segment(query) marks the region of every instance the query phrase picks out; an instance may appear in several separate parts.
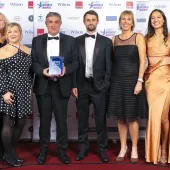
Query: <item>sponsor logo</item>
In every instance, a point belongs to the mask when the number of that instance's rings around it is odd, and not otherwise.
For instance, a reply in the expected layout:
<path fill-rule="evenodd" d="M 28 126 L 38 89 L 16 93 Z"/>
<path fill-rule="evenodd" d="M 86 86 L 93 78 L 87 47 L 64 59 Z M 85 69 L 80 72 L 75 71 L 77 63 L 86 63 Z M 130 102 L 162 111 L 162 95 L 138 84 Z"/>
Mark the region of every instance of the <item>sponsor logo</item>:
<path fill-rule="evenodd" d="M 13 2 L 15 3 L 10 3 L 11 6 L 20 7 L 18 6 L 23 6 L 23 3 L 17 3 Z"/>
<path fill-rule="evenodd" d="M 34 16 L 32 15 L 31 14 L 28 18 L 29 21 L 32 22 L 34 21 Z"/>
<path fill-rule="evenodd" d="M 74 20 L 72 21 L 76 20 L 79 20 L 81 18 L 79 17 L 66 17 L 67 20 Z"/>
<path fill-rule="evenodd" d="M 89 9 L 93 9 L 91 8 L 96 9 L 102 9 L 103 6 L 104 5 L 99 2 L 101 1 L 93 1 L 89 4 L 87 5 L 89 5 Z"/>
<path fill-rule="evenodd" d="M 70 30 L 70 33 L 74 35 L 79 35 L 83 34 L 83 31 L 77 30 Z"/>
<path fill-rule="evenodd" d="M 137 22 L 146 22 L 146 18 L 137 18 Z"/>
<path fill-rule="evenodd" d="M 44 29 L 37 29 L 37 35 L 39 35 L 44 34 Z"/>
<path fill-rule="evenodd" d="M 1 9 L 6 5 L 4 3 L 0 2 L 0 9 Z"/>
<path fill-rule="evenodd" d="M 106 21 L 117 21 L 117 16 L 106 16 Z"/>
<path fill-rule="evenodd" d="M 121 4 L 119 3 L 109 3 L 109 7 L 121 7 Z"/>
<path fill-rule="evenodd" d="M 126 4 L 126 8 L 129 9 L 133 9 L 133 1 L 127 1 Z"/>
<path fill-rule="evenodd" d="M 83 7 L 83 1 L 76 1 L 75 4 L 75 8 L 80 9 L 84 8 Z"/>
<path fill-rule="evenodd" d="M 58 6 L 63 6 L 66 7 L 71 5 L 67 3 L 66 3 L 58 3 Z"/>
<path fill-rule="evenodd" d="M 158 9 L 162 9 L 167 8 L 167 5 L 154 5 L 154 8 Z"/>
<path fill-rule="evenodd" d="M 116 31 L 112 29 L 103 29 L 105 30 L 101 31 L 101 34 L 105 36 L 111 36 L 111 37 L 115 35 L 116 33 Z"/>
<path fill-rule="evenodd" d="M 43 19 L 44 17 L 40 14 L 38 17 L 38 22 L 43 22 L 45 20 Z"/>
<path fill-rule="evenodd" d="M 26 30 L 24 31 L 25 35 L 29 35 L 27 36 L 33 35 L 33 30 L 29 29 L 31 30 Z"/>
<path fill-rule="evenodd" d="M 51 9 L 52 5 L 53 4 L 48 2 L 50 1 L 40 1 L 39 5 L 38 3 L 37 6 L 38 4 L 38 9 L 42 8 L 43 9 Z"/>
<path fill-rule="evenodd" d="M 28 1 L 28 8 L 33 8 L 33 1 Z"/>
<path fill-rule="evenodd" d="M 14 16 L 13 19 L 14 21 L 19 22 L 21 19 L 21 17 L 19 16 Z"/>
<path fill-rule="evenodd" d="M 138 4 L 136 9 L 139 11 L 148 11 L 149 7 L 149 6 L 145 4 L 147 3 L 141 3 L 139 4 Z"/>

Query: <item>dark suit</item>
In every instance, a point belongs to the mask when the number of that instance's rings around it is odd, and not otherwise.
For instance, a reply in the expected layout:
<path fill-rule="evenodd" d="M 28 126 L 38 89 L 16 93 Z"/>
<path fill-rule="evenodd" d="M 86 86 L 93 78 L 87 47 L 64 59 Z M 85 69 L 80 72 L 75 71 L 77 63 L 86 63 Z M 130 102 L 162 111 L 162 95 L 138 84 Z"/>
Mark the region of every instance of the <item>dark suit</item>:
<path fill-rule="evenodd" d="M 64 64 L 66 68 L 66 74 L 60 78 L 56 81 L 50 80 L 43 75 L 43 69 L 48 68 L 49 66 L 47 55 L 47 34 L 40 35 L 34 38 L 32 44 L 32 52 L 31 52 L 33 64 L 33 70 L 35 74 L 34 89 L 33 89 L 36 95 L 40 116 L 40 129 L 39 133 L 40 137 L 40 150 L 47 150 L 50 139 L 50 130 L 52 114 L 52 111 L 54 111 L 55 121 L 56 119 L 57 140 L 56 138 L 58 150 L 66 150 L 68 141 L 67 138 L 67 108 L 68 102 L 70 95 L 72 86 L 73 74 L 78 68 L 78 61 L 77 48 L 75 44 L 75 40 L 73 37 L 60 33 L 60 40 L 59 38 L 60 44 L 59 55 L 64 57 Z"/>
<path fill-rule="evenodd" d="M 101 34 L 97 34 L 93 55 L 93 77 L 88 80 L 85 76 L 86 60 L 85 39 L 85 35 L 80 36 L 76 38 L 76 42 L 78 46 L 79 62 L 79 68 L 74 75 L 74 80 L 73 87 L 78 89 L 77 109 L 78 113 L 78 134 L 80 145 L 80 149 L 86 150 L 88 147 L 88 126 L 89 110 L 89 106 L 91 102 L 94 107 L 95 120 L 96 124 L 96 131 L 97 131 L 99 147 L 100 151 L 105 151 L 107 144 L 107 138 L 106 117 L 105 110 L 108 91 L 110 85 L 111 67 L 112 47 L 112 43 L 110 39 L 100 35 Z"/>

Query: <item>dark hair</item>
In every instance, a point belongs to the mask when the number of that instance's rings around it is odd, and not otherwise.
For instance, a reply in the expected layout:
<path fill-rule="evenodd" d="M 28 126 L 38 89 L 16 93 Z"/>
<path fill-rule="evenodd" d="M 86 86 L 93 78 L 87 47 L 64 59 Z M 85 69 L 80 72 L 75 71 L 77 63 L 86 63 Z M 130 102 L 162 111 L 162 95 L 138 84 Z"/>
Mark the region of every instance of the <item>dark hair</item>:
<path fill-rule="evenodd" d="M 151 18 L 153 13 L 155 12 L 159 12 L 162 16 L 164 20 L 163 29 L 164 41 L 166 44 L 168 37 L 168 33 L 167 20 L 165 15 L 163 11 L 159 9 L 154 9 L 151 13 L 149 17 L 148 25 L 147 32 L 146 37 L 145 35 L 146 39 L 147 39 L 151 38 L 155 33 L 155 31 L 152 25 L 151 24 Z"/>
<path fill-rule="evenodd" d="M 91 15 L 95 15 L 97 18 L 98 21 L 99 19 L 97 12 L 93 10 L 90 10 L 86 12 L 83 17 L 83 20 L 85 20 L 86 15 L 90 14 Z"/>
<path fill-rule="evenodd" d="M 62 18 L 61 20 L 61 15 L 59 13 L 55 12 L 49 12 L 46 16 L 46 22 L 48 18 L 48 17 L 53 16 L 57 16 L 60 20 L 61 22 Z"/>

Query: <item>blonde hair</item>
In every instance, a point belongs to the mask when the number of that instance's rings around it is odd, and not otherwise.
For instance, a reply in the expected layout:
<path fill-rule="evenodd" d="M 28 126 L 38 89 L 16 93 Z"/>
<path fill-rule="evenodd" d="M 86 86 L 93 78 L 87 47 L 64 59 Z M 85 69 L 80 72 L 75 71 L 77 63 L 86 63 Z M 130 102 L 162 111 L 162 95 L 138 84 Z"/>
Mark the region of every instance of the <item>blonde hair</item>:
<path fill-rule="evenodd" d="M 128 10 L 124 10 L 120 15 L 119 20 L 119 26 L 121 30 L 120 22 L 122 18 L 124 15 L 128 15 L 132 18 L 132 22 L 133 24 L 131 28 L 131 30 L 134 30 L 135 26 L 134 15 L 132 11 Z"/>
<path fill-rule="evenodd" d="M 4 35 L 5 34 L 6 28 L 8 24 L 8 20 L 4 14 L 0 12 L 0 16 L 2 16 L 5 24 L 5 26 L 3 30 Z"/>
<path fill-rule="evenodd" d="M 19 23 L 13 22 L 12 22 L 8 24 L 6 29 L 5 34 L 6 40 L 8 36 L 8 34 L 12 27 L 13 28 L 15 26 L 17 26 L 21 35 L 21 38 L 19 39 L 22 39 L 22 29 Z"/>

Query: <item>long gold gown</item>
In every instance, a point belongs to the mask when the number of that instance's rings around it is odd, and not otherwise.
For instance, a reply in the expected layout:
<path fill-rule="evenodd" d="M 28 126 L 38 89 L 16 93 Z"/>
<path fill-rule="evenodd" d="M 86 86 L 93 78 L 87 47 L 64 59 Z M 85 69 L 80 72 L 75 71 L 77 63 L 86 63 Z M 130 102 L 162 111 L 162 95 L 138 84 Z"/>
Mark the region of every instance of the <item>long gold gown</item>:
<path fill-rule="evenodd" d="M 164 114 L 169 114 L 170 108 L 170 36 L 166 45 L 166 47 L 164 43 L 164 42 L 157 39 L 153 36 L 148 42 L 147 40 L 147 51 L 149 64 L 145 74 L 145 82 L 146 92 L 149 108 L 149 116 L 146 133 L 146 161 L 148 162 L 152 162 L 156 165 L 159 161 L 161 149 L 161 117 L 164 111 Z M 168 144 L 167 148 L 169 149 L 168 154 L 168 161 L 170 164 L 170 142 L 168 139 Z"/>

